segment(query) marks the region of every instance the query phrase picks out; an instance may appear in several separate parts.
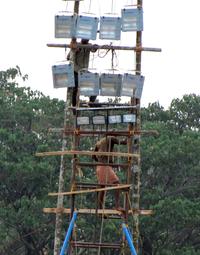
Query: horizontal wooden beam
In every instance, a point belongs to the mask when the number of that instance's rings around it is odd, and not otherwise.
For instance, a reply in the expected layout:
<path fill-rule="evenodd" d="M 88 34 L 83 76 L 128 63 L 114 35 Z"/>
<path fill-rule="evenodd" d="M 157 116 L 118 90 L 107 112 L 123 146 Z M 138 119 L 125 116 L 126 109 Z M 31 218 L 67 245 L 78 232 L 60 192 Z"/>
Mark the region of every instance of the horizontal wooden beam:
<path fill-rule="evenodd" d="M 70 244 L 74 247 L 89 248 L 96 249 L 94 248 L 98 249 L 99 247 L 103 248 L 114 249 L 119 249 L 123 246 L 122 245 L 121 243 L 97 243 L 87 242 L 75 241 L 71 241 Z"/>
<path fill-rule="evenodd" d="M 53 193 L 48 193 L 49 196 L 68 195 L 75 195 L 87 193 L 91 193 L 105 191 L 115 190 L 126 189 L 130 188 L 132 186 L 129 184 L 122 185 L 118 184 L 120 185 L 110 187 L 100 188 L 95 189 L 79 190 L 67 192 Z"/>
<path fill-rule="evenodd" d="M 64 128 L 49 128 L 48 132 L 65 132 L 65 134 L 84 135 L 98 135 L 100 134 L 118 136 L 132 136 L 136 135 L 149 136 L 158 136 L 159 134 L 157 130 L 130 130 L 125 131 L 121 130 L 117 131 L 99 130 L 91 130 L 87 129 L 81 130 L 78 129 L 64 130 Z"/>
<path fill-rule="evenodd" d="M 76 164 L 81 167 L 86 167 L 90 166 L 91 167 L 95 167 L 101 165 L 106 166 L 110 166 L 114 168 L 127 168 L 131 165 L 127 163 L 108 163 L 92 162 L 77 162 Z"/>
<path fill-rule="evenodd" d="M 146 51 L 153 52 L 161 52 L 161 48 L 143 47 L 138 47 L 120 46 L 108 45 L 104 45 L 88 44 L 88 45 L 77 43 L 77 48 L 86 48 L 100 50 L 130 50 L 138 52 Z M 71 45 L 69 44 L 62 44 L 48 43 L 47 45 L 48 47 L 61 48 L 71 48 Z"/>
<path fill-rule="evenodd" d="M 77 151 L 73 150 L 67 151 L 68 150 L 64 151 L 59 151 L 43 152 L 37 153 L 34 155 L 39 156 L 52 156 L 69 155 L 75 155 L 90 156 L 94 155 L 99 156 L 103 156 L 120 157 L 137 158 L 139 158 L 139 154 L 126 153 L 114 152 L 104 152 L 86 151 Z"/>
<path fill-rule="evenodd" d="M 118 215 L 120 216 L 124 214 L 124 212 L 122 211 L 111 209 L 78 209 L 74 211 L 77 211 L 79 215 L 80 214 L 91 214 L 108 215 Z M 71 209 L 67 208 L 43 208 L 43 212 L 46 213 L 58 213 L 71 214 Z M 153 210 L 134 209 L 133 209 L 128 211 L 128 214 L 141 215 L 147 216 L 153 214 Z"/>
<path fill-rule="evenodd" d="M 139 109 L 140 107 L 140 105 L 132 105 L 134 106 L 128 105 L 130 106 L 113 106 L 97 107 L 69 107 L 69 109 L 73 109 L 77 111 L 95 111 L 110 110 L 118 110 L 116 111 L 120 110 L 133 109 Z"/>

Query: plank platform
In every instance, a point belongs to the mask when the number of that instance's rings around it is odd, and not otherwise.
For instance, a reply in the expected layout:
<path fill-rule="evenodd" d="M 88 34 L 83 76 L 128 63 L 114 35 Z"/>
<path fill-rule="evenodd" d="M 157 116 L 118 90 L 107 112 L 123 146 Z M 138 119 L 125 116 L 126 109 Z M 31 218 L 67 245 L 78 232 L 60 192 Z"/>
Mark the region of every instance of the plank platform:
<path fill-rule="evenodd" d="M 123 215 L 125 211 L 121 211 L 113 209 L 78 209 L 74 211 L 77 211 L 79 215 L 80 214 L 91 214 L 108 215 L 114 215 L 123 216 Z M 46 213 L 58 213 L 71 214 L 71 209 L 69 208 L 43 208 L 43 212 Z M 146 216 L 151 215 L 153 214 L 153 210 L 134 209 L 133 209 L 128 211 L 129 216 L 130 215 L 132 214 L 137 215 L 142 215 Z"/>
<path fill-rule="evenodd" d="M 76 241 L 72 241 L 69 243 L 73 246 L 71 247 L 89 248 L 93 248 L 94 250 L 94 248 L 98 249 L 99 247 L 103 248 L 114 249 L 120 249 L 122 248 L 122 244 L 120 243 L 100 243 L 84 242 L 78 241 L 74 242 Z"/>
<path fill-rule="evenodd" d="M 95 189 L 79 190 L 71 191 L 67 192 L 53 193 L 48 193 L 49 196 L 67 195 L 74 195 L 86 193 L 91 193 L 105 191 L 115 190 L 124 189 L 128 189 L 132 186 L 130 184 L 126 184 L 124 185 L 119 185 L 110 187 L 100 188 Z"/>
<path fill-rule="evenodd" d="M 121 110 L 125 109 L 123 110 L 132 109 L 139 109 L 140 105 L 139 104 L 137 105 L 121 106 L 115 106 L 99 107 L 69 107 L 69 109 L 73 109 L 77 111 L 95 111 L 110 110 Z"/>
<path fill-rule="evenodd" d="M 139 158 L 139 154 L 128 153 L 112 152 L 104 152 L 86 151 L 68 150 L 70 151 L 65 150 L 67 151 L 59 151 L 43 152 L 37 153 L 34 155 L 39 156 L 48 156 L 65 155 L 77 155 L 90 156 L 94 155 L 99 156 L 107 156 L 118 157 Z"/>

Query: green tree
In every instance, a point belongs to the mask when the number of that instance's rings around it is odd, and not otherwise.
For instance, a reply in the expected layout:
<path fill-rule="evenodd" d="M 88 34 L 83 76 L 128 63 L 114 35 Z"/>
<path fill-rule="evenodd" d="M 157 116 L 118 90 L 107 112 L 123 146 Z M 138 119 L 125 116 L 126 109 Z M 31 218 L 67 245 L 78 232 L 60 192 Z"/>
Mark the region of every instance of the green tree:
<path fill-rule="evenodd" d="M 175 125 L 178 121 L 175 111 L 180 105 L 180 102 L 185 102 L 186 96 L 181 100 L 177 100 L 177 106 L 174 100 L 173 103 L 174 115 L 170 113 L 170 119 L 166 120 L 161 118 L 157 121 L 151 121 L 148 117 L 143 123 L 144 129 L 157 129 L 159 133 L 159 137 L 147 137 L 142 140 L 141 149 L 142 147 L 142 185 L 141 183 L 142 192 L 141 196 L 142 200 L 142 207 L 147 208 L 152 208 L 155 214 L 151 217 L 142 219 L 142 232 L 152 244 L 153 248 L 153 254 L 191 254 L 198 255 L 200 250 L 199 234 L 200 236 L 199 225 L 200 202 L 199 195 L 200 169 L 200 135 L 194 127 L 197 127 L 198 114 L 192 114 L 194 122 L 189 120 L 187 125 Z M 195 102 L 199 100 L 199 97 L 193 95 L 190 99 L 195 98 Z M 188 105 L 187 112 L 193 112 L 193 105 L 190 110 Z"/>
<path fill-rule="evenodd" d="M 45 161 L 35 156 L 37 150 L 59 149 L 60 143 L 58 135 L 49 133 L 49 128 L 59 125 L 63 122 L 63 116 L 64 102 L 46 97 L 41 93 L 26 87 L 20 87 L 15 80 L 21 78 L 25 79 L 28 76 L 22 76 L 19 67 L 0 72 L 0 151 L 0 241 L 0 254 L 17 254 L 16 246 L 20 254 L 44 254 L 44 248 L 50 246 L 54 227 L 54 217 L 51 215 L 46 215 L 42 213 L 42 207 L 49 207 L 50 200 L 46 198 L 49 190 L 56 188 L 56 184 L 59 168 L 59 159 L 55 158 L 48 158 Z M 15 252 L 11 253 L 14 248 Z"/>
<path fill-rule="evenodd" d="M 184 95 L 182 99 L 176 99 L 172 100 L 169 110 L 170 112 L 170 118 L 172 122 L 180 133 L 187 129 L 190 130 L 194 130 L 199 131 L 200 125 L 200 96 L 198 96 L 194 94 L 189 94 L 191 95 Z"/>

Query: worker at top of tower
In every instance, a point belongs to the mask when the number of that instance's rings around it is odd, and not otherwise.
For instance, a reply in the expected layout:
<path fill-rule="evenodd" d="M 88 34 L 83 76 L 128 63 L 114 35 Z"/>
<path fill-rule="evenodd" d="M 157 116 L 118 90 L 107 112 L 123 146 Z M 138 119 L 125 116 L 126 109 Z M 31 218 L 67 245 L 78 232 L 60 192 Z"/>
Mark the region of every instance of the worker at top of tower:
<path fill-rule="evenodd" d="M 115 173 L 112 167 L 108 165 L 102 165 L 104 164 L 100 165 L 97 165 L 96 170 L 97 177 L 99 185 L 100 184 L 119 184 L 120 182 L 118 177 Z M 120 140 L 113 136 L 108 136 L 101 139 L 96 143 L 94 151 L 103 152 L 112 152 L 115 144 L 127 144 L 127 140 Z M 93 155 L 93 159 L 96 161 L 104 163 L 112 163 L 112 157 L 98 155 L 100 156 Z M 120 207 L 120 203 L 119 198 L 120 194 L 119 190 L 115 190 L 115 206 L 117 210 L 124 210 Z M 99 208 L 103 208 L 104 200 L 105 192 L 103 191 L 99 193 L 98 202 L 98 204 Z"/>
<path fill-rule="evenodd" d="M 78 45 L 75 38 L 74 37 L 71 41 L 70 46 L 71 50 L 69 52 L 67 56 L 67 60 L 71 61 L 73 63 L 74 67 L 74 73 L 75 87 L 72 88 L 72 106 L 76 106 L 77 95 L 78 87 L 78 72 L 83 69 L 88 69 L 89 64 L 90 52 L 96 52 L 96 49 L 82 48 L 78 47 Z M 81 41 L 80 43 L 85 45 L 89 45 L 89 40 L 87 39 L 81 39 Z M 91 96 L 90 98 L 90 102 L 94 102 L 96 98 L 96 96 Z"/>

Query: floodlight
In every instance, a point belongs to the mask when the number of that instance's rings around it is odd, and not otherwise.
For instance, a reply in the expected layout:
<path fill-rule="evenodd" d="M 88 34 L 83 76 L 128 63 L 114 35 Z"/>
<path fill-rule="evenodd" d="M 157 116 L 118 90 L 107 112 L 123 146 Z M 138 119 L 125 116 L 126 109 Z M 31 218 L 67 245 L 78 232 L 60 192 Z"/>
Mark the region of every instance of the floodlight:
<path fill-rule="evenodd" d="M 55 14 L 55 38 L 71 38 L 75 36 L 74 32 L 75 32 L 76 15 L 68 12 L 63 12 L 59 12 L 56 16 Z"/>
<path fill-rule="evenodd" d="M 77 117 L 76 122 L 77 120 L 77 125 L 89 125 L 90 124 L 89 117 L 84 117 L 86 116 L 82 117 Z"/>
<path fill-rule="evenodd" d="M 93 116 L 92 119 L 93 124 L 99 125 L 106 124 L 105 116 L 101 115 L 97 115 L 99 116 Z"/>
<path fill-rule="evenodd" d="M 58 88 L 73 87 L 75 86 L 74 81 L 74 69 L 72 64 L 68 62 L 65 62 L 65 63 L 53 65 L 52 67 L 53 81 L 54 88 Z"/>
<path fill-rule="evenodd" d="M 121 87 L 122 79 L 122 75 L 120 74 L 102 73 L 100 77 L 100 95 L 105 96 L 120 96 Z"/>
<path fill-rule="evenodd" d="M 93 73 L 89 71 L 85 70 L 81 70 L 80 72 L 79 70 L 78 78 L 80 91 L 80 95 L 91 96 L 98 96 L 99 94 L 99 74 L 97 73 Z"/>
<path fill-rule="evenodd" d="M 136 75 L 132 75 L 132 74 L 125 73 L 123 76 L 122 83 L 121 92 L 121 96 L 126 96 L 133 97 L 137 86 L 138 77 Z"/>
<path fill-rule="evenodd" d="M 136 121 L 136 115 L 134 114 L 125 114 L 121 117 L 123 118 L 123 123 L 135 123 Z"/>
<path fill-rule="evenodd" d="M 115 16 L 101 16 L 100 19 L 100 24 L 99 39 L 117 40 L 120 40 L 121 36 L 121 17 Z"/>
<path fill-rule="evenodd" d="M 108 117 L 108 123 L 110 124 L 114 124 L 121 123 L 122 122 L 121 117 L 121 115 L 111 115 L 109 116 Z"/>
<path fill-rule="evenodd" d="M 125 8 L 121 10 L 122 24 L 122 31 L 126 32 L 127 31 L 142 31 L 143 29 L 143 10 L 142 8 L 138 8 L 128 7 L 130 8 Z"/>
<path fill-rule="evenodd" d="M 96 40 L 97 30 L 98 26 L 99 18 L 95 17 L 96 16 L 92 16 L 86 15 L 88 16 L 80 15 L 77 17 L 76 32 L 76 36 L 74 37 L 79 38 L 91 40 Z"/>
<path fill-rule="evenodd" d="M 143 89 L 144 81 L 144 76 L 136 75 L 138 76 L 138 80 L 137 85 L 135 92 L 135 98 L 141 99 Z"/>

